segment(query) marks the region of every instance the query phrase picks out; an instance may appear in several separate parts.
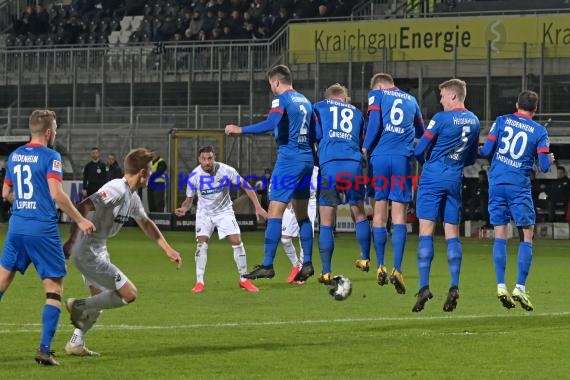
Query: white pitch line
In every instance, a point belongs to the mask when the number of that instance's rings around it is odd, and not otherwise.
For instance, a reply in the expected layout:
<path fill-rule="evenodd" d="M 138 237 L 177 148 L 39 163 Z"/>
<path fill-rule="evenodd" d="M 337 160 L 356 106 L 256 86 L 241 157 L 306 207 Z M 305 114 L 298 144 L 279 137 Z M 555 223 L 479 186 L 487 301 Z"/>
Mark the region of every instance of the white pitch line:
<path fill-rule="evenodd" d="M 101 324 L 94 327 L 95 329 L 100 330 L 162 330 L 179 329 L 177 330 L 204 328 L 240 328 L 274 326 L 324 324 L 360 323 L 367 322 L 388 322 L 421 321 L 458 320 L 478 319 L 501 318 L 526 318 L 547 317 L 566 316 L 570 315 L 570 311 L 565 312 L 513 314 L 515 313 L 504 314 L 470 315 L 399 317 L 346 318 L 338 319 L 297 320 L 279 321 L 237 322 L 172 325 L 130 325 L 126 324 L 112 325 Z M 25 324 L 11 323 L 0 323 L 0 327 L 16 327 L 13 329 L 0 329 L 0 334 L 35 332 L 39 332 L 42 324 L 34 323 Z M 62 328 L 65 326 L 61 325 L 58 327 Z"/>

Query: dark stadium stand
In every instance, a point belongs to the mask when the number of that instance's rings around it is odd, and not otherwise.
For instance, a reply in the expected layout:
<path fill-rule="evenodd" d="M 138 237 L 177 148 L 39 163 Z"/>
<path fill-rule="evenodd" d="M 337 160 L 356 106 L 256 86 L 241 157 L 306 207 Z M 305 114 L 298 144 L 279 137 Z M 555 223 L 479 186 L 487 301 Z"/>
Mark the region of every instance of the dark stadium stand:
<path fill-rule="evenodd" d="M 520 12 L 526 10 L 546 10 L 570 8 L 570 2 L 567 0 L 543 0 L 539 1 L 533 0 L 479 0 L 475 1 L 455 0 L 444 0 L 434 5 L 434 13 L 440 13 L 451 12 L 460 14 L 465 13 L 493 12 L 502 11 L 515 11 Z"/>

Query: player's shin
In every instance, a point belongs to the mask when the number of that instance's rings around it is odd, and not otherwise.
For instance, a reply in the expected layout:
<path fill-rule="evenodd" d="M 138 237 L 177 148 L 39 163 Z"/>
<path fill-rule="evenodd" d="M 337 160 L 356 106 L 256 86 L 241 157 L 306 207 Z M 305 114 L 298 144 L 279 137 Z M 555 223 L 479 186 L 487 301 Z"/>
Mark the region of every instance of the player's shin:
<path fill-rule="evenodd" d="M 392 240 L 392 244 L 394 256 L 394 267 L 398 272 L 402 272 L 401 268 L 403 259 L 407 236 L 407 226 L 404 224 L 394 224 L 393 227 Z"/>
<path fill-rule="evenodd" d="M 357 222 L 355 225 L 356 238 L 360 246 L 361 252 L 360 259 L 365 260 L 369 260 L 370 258 L 371 237 L 371 233 L 370 224 L 367 218 Z"/>
<path fill-rule="evenodd" d="M 234 260 L 237 266 L 238 271 L 240 275 L 240 277 L 245 274 L 247 273 L 247 263 L 246 254 L 243 243 L 238 244 L 240 245 L 232 245 L 233 251 Z"/>
<path fill-rule="evenodd" d="M 305 219 L 298 221 L 299 227 L 299 235 L 301 243 L 303 254 L 303 263 L 312 262 L 313 237 L 313 226 L 309 218 L 305 218 Z"/>
<path fill-rule="evenodd" d="M 526 242 L 522 242 L 519 244 L 518 257 L 518 266 L 517 285 L 524 293 L 527 278 L 529 273 L 532 262 L 533 253 L 532 251 L 533 247 L 532 243 Z"/>
<path fill-rule="evenodd" d="M 496 274 L 496 280 L 498 285 L 503 288 L 506 288 L 505 281 L 505 274 L 507 258 L 507 241 L 504 239 L 496 238 L 494 242 L 493 249 L 493 258 L 494 266 Z"/>
<path fill-rule="evenodd" d="M 429 279 L 431 264 L 434 255 L 433 236 L 419 236 L 418 257 L 419 284 L 420 289 L 429 286 Z"/>
<path fill-rule="evenodd" d="M 124 306 L 128 304 L 118 293 L 117 291 L 106 291 L 90 297 L 84 300 L 83 306 L 78 306 L 86 310 L 88 309 L 107 309 L 118 308 Z M 78 303 L 83 300 L 77 300 Z"/>
<path fill-rule="evenodd" d="M 458 238 L 452 238 L 447 240 L 447 254 L 449 269 L 451 277 L 451 281 L 450 288 L 458 287 L 459 281 L 460 271 L 462 256 L 462 248 L 461 243 Z"/>
<path fill-rule="evenodd" d="M 268 267 L 272 267 L 280 238 L 281 236 L 282 219 L 278 218 L 270 218 L 267 222 L 266 232 L 265 233 L 265 242 L 264 246 L 265 252 L 263 261 L 261 265 Z"/>
<path fill-rule="evenodd" d="M 198 243 L 197 248 L 195 255 L 196 271 L 196 283 L 204 283 L 204 278 L 205 270 L 207 262 L 207 257 L 208 245 L 206 242 Z M 235 253 L 235 248 L 234 251 Z"/>
<path fill-rule="evenodd" d="M 331 266 L 332 256 L 334 248 L 334 235 L 333 230 L 331 226 L 320 225 L 319 234 L 319 250 L 320 256 L 322 263 L 322 274 L 331 273 Z"/>
<path fill-rule="evenodd" d="M 385 252 L 385 248 L 387 240 L 387 231 L 385 227 L 374 227 L 372 228 L 374 239 L 374 245 L 376 253 L 377 261 L 377 266 L 385 265 L 385 258 L 384 260 Z"/>

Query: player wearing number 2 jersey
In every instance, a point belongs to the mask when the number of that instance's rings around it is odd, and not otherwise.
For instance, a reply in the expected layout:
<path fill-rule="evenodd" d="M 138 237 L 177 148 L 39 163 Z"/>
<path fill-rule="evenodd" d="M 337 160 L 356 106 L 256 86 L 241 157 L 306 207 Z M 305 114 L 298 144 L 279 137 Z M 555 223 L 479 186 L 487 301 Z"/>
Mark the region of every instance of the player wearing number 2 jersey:
<path fill-rule="evenodd" d="M 494 227 L 494 238 L 493 256 L 498 288 L 498 298 L 505 308 L 515 308 L 513 300 L 518 301 L 523 309 L 531 311 L 533 307 L 526 293 L 526 281 L 532 260 L 533 234 L 535 215 L 531 193 L 530 174 L 538 153 L 540 170 L 547 173 L 554 157 L 549 154 L 549 146 L 548 135 L 545 127 L 531 120 L 537 109 L 538 95 L 531 91 L 523 91 L 518 96 L 516 113 L 498 117 L 492 126 L 481 152 L 482 157 L 493 156 L 489 176 L 489 206 L 490 220 Z M 519 229 L 520 241 L 518 252 L 518 273 L 516 285 L 511 295 L 506 291 L 505 278 L 507 243 L 507 225 L 512 218 Z"/>
<path fill-rule="evenodd" d="M 388 275 L 385 264 L 384 256 L 387 237 L 388 201 L 392 201 L 391 212 L 393 226 L 392 241 L 394 255 L 393 266 L 389 279 L 400 295 L 406 293 L 401 268 L 407 235 L 406 220 L 406 206 L 412 199 L 411 165 L 414 137 L 420 138 L 424 131 L 423 119 L 416 99 L 409 94 L 395 87 L 393 79 L 389 74 L 379 73 L 372 76 L 368 110 L 369 121 L 363 146 L 363 153 L 370 151 L 371 160 L 374 170 L 375 200 L 373 226 L 374 243 L 377 259 L 377 283 L 382 286 L 388 283 Z M 369 257 L 362 257 L 356 262 L 356 266 L 364 271 L 368 269 Z"/>
<path fill-rule="evenodd" d="M 319 215 L 320 219 L 319 240 L 319 250 L 323 266 L 319 282 L 329 285 L 332 279 L 331 264 L 334 247 L 333 223 L 335 223 L 337 206 L 342 203 L 341 193 L 344 193 L 346 201 L 350 206 L 355 222 L 356 236 L 361 248 L 362 255 L 369 255 L 370 245 L 370 226 L 364 209 L 365 185 L 357 181 L 362 175 L 362 155 L 360 147 L 364 128 L 364 118 L 361 112 L 355 107 L 347 102 L 347 89 L 339 84 L 334 84 L 325 90 L 325 100 L 318 102 L 313 106 L 317 117 L 316 138 L 318 145 L 318 155 L 321 172 L 321 182 L 319 200 Z"/>
<path fill-rule="evenodd" d="M 283 213 L 291 199 L 299 227 L 299 235 L 304 256 L 302 268 L 295 278 L 296 281 L 304 281 L 314 274 L 312 259 L 313 230 L 307 213 L 310 190 L 310 182 L 313 166 L 314 115 L 311 104 L 306 97 L 293 89 L 291 71 L 287 66 L 279 65 L 272 68 L 268 74 L 269 83 L 274 96 L 267 120 L 243 128 L 232 124 L 226 126 L 225 130 L 226 134 L 258 134 L 273 131 L 278 145 L 278 155 L 270 183 L 268 219 L 265 237 L 265 254 L 262 264 L 243 277 L 251 279 L 274 277 L 273 263 L 281 235 Z"/>
<path fill-rule="evenodd" d="M 462 253 L 462 248 L 459 239 L 459 226 L 461 211 L 461 186 L 464 167 L 474 163 L 477 155 L 480 122 L 476 116 L 465 108 L 464 103 L 466 95 L 466 83 L 458 79 L 451 79 L 439 85 L 441 101 L 444 111 L 434 115 L 414 152 L 418 161 L 423 162 L 425 153 L 431 146 L 431 152 L 423 168 L 417 199 L 417 213 L 420 223 L 418 255 L 419 285 L 420 289 L 417 296 L 417 301 L 412 310 L 416 312 L 423 310 L 425 303 L 433 297 L 429 287 L 429 278 L 431 262 L 434 254 L 433 237 L 436 222 L 439 217 L 443 217 L 445 236 L 447 243 L 447 255 L 451 278 L 451 286 L 442 310 L 450 312 L 456 308 L 459 295 L 458 287 Z"/>

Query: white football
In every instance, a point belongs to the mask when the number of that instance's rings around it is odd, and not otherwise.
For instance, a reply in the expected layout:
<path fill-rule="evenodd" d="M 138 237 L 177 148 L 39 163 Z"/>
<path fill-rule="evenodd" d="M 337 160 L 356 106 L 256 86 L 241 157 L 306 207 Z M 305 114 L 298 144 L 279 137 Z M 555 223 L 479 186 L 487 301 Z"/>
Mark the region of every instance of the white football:
<path fill-rule="evenodd" d="M 347 299 L 351 295 L 352 291 L 352 284 L 350 280 L 346 277 L 341 275 L 338 275 L 333 278 L 329 287 L 329 293 L 335 300 L 340 301 Z"/>

